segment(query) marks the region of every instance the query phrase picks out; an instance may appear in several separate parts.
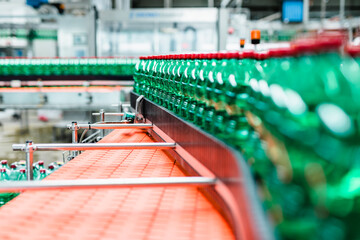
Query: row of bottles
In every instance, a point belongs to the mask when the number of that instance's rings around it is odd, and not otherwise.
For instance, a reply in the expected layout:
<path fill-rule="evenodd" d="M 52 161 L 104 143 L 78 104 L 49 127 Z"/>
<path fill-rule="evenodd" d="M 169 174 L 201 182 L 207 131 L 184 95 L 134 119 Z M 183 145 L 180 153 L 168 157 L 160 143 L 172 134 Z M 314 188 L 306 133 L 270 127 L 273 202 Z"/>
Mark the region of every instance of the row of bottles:
<path fill-rule="evenodd" d="M 350 54 L 342 54 L 343 39 L 337 35 L 324 35 L 312 38 L 296 40 L 288 48 L 274 49 L 264 52 L 245 51 L 239 52 L 225 52 L 202 54 L 187 54 L 141 57 L 140 62 L 136 65 L 134 91 L 164 107 L 243 152 L 255 179 L 263 204 L 274 227 L 278 239 L 360 239 L 360 234 L 355 223 L 360 213 L 360 179 L 359 170 L 360 100 L 360 52 L 351 48 Z"/>
<path fill-rule="evenodd" d="M 7 160 L 0 160 L 0 182 L 11 181 L 27 181 L 26 165 L 26 161 L 20 161 L 12 163 L 9 167 Z M 58 161 L 49 164 L 47 170 L 45 167 L 43 161 L 39 161 L 33 164 L 33 174 L 34 180 L 41 180 L 62 166 L 63 162 Z M 17 196 L 20 193 L 0 193 L 0 207 Z"/>
<path fill-rule="evenodd" d="M 50 58 L 36 58 L 32 59 L 26 58 L 0 58 L 0 76 L 17 76 L 22 75 L 29 76 L 38 75 L 36 76 L 63 75 L 96 75 L 125 76 L 132 75 L 134 66 L 138 59 L 126 58 Z"/>

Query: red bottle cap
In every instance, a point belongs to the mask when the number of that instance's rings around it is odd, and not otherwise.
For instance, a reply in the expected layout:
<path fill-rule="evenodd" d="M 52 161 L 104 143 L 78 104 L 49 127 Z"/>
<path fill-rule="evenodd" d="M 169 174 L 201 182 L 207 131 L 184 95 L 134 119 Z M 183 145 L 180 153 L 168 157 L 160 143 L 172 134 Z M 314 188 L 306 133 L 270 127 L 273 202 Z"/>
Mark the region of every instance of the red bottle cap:
<path fill-rule="evenodd" d="M 282 48 L 270 49 L 268 55 L 271 57 L 276 58 L 287 57 L 294 56 L 295 52 L 294 48 L 289 47 L 287 48 Z"/>
<path fill-rule="evenodd" d="M 20 173 L 25 173 L 27 171 L 24 169 L 20 169 Z"/>
<path fill-rule="evenodd" d="M 291 47 L 296 51 L 296 54 L 310 53 L 314 53 L 318 51 L 318 47 L 319 45 L 315 38 L 310 38 L 308 39 L 299 39 L 291 43 Z"/>
<path fill-rule="evenodd" d="M 1 172 L 3 173 L 7 171 L 6 170 L 5 168 L 1 168 L 0 171 Z"/>
<path fill-rule="evenodd" d="M 339 49 L 343 44 L 343 38 L 330 37 L 328 38 L 319 38 L 318 41 L 318 45 L 321 50 L 332 50 Z"/>
<path fill-rule="evenodd" d="M 16 169 L 17 166 L 15 164 L 11 164 L 11 166 L 10 166 L 12 169 Z"/>
<path fill-rule="evenodd" d="M 1 164 L 4 165 L 8 163 L 8 161 L 6 160 L 1 160 Z"/>
<path fill-rule="evenodd" d="M 44 166 L 44 161 L 38 161 L 38 165 L 42 166 L 43 164 Z"/>
<path fill-rule="evenodd" d="M 254 58 L 254 51 L 252 50 L 247 50 L 242 52 L 243 58 Z"/>
<path fill-rule="evenodd" d="M 225 52 L 218 52 L 216 56 L 216 59 L 225 59 L 227 55 L 227 53 Z"/>
<path fill-rule="evenodd" d="M 217 53 L 209 53 L 209 59 L 216 59 L 217 57 Z"/>
<path fill-rule="evenodd" d="M 255 53 L 255 58 L 258 60 L 263 60 L 269 58 L 269 52 L 267 51 L 265 52 L 261 52 Z"/>
<path fill-rule="evenodd" d="M 206 59 L 206 54 L 199 54 L 198 58 L 201 59 Z"/>
<path fill-rule="evenodd" d="M 227 52 L 226 54 L 226 58 L 229 59 L 238 59 L 239 57 L 239 53 L 237 52 Z"/>
<path fill-rule="evenodd" d="M 360 55 L 360 45 L 354 46 L 356 45 L 347 45 L 345 48 L 345 52 L 349 55 L 353 57 L 359 57 Z"/>
<path fill-rule="evenodd" d="M 55 168 L 53 165 L 49 165 L 48 168 L 52 170 Z"/>
<path fill-rule="evenodd" d="M 40 173 L 46 173 L 46 169 L 40 169 Z"/>

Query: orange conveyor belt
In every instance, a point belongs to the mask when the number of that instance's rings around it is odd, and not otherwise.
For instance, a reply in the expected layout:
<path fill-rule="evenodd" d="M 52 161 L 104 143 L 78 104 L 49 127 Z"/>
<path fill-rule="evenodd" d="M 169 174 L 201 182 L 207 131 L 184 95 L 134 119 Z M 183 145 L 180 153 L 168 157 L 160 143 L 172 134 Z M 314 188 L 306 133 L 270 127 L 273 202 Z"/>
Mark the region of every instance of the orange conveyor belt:
<path fill-rule="evenodd" d="M 0 208 L 0 220 L 1 224 L 0 239 L 34 239 L 38 240 L 53 239 L 129 239 L 133 240 L 140 239 L 217 239 L 234 239 L 233 231 L 222 216 L 202 193 L 194 186 L 184 187 L 130 188 L 33 191 L 25 192 Z M 174 160 L 162 150 L 102 150 L 86 151 L 50 175 L 44 180 L 69 179 L 82 179 L 135 177 L 177 177 L 186 175 L 175 164 Z M 155 142 L 142 130 L 115 130 L 103 139 L 102 143 L 139 142 Z"/>

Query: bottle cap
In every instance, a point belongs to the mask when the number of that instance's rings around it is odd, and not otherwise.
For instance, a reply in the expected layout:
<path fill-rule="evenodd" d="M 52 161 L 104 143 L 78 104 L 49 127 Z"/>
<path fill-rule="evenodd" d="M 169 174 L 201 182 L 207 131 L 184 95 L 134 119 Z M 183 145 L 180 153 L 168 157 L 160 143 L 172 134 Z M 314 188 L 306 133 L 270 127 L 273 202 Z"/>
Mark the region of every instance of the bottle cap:
<path fill-rule="evenodd" d="M 234 51 L 235 52 L 227 52 L 226 54 L 226 58 L 229 59 L 238 59 L 239 57 L 239 53 Z"/>
<path fill-rule="evenodd" d="M 324 51 L 329 50 L 335 50 L 340 48 L 343 44 L 343 40 L 342 38 L 330 37 L 328 38 L 319 38 L 318 41 L 318 45 L 321 51 L 322 50 Z"/>
<path fill-rule="evenodd" d="M 347 45 L 345 48 L 345 52 L 349 55 L 353 57 L 359 57 L 360 55 L 360 45 Z"/>
<path fill-rule="evenodd" d="M 46 169 L 40 169 L 40 173 L 46 173 Z"/>
<path fill-rule="evenodd" d="M 251 43 L 254 44 L 259 44 L 260 42 L 261 34 L 260 30 L 252 30 L 251 33 Z"/>
<path fill-rule="evenodd" d="M 216 59 L 222 59 L 226 58 L 227 54 L 226 52 L 218 52 L 216 56 Z"/>
<path fill-rule="evenodd" d="M 44 165 L 44 161 L 38 161 L 38 165 L 42 165 L 40 166 Z"/>
<path fill-rule="evenodd" d="M 295 49 L 291 47 L 287 47 L 289 48 L 280 48 L 270 49 L 268 53 L 269 57 L 276 58 L 288 57 L 296 55 L 295 54 Z"/>
<path fill-rule="evenodd" d="M 11 164 L 11 166 L 10 166 L 12 169 L 16 169 L 17 168 L 16 164 Z"/>
<path fill-rule="evenodd" d="M 48 168 L 52 170 L 55 168 L 53 165 L 49 165 Z"/>
<path fill-rule="evenodd" d="M 206 54 L 199 54 L 199 59 L 206 59 Z"/>
<path fill-rule="evenodd" d="M 252 50 L 247 50 L 242 52 L 242 57 L 245 58 L 254 58 L 254 51 Z"/>
<path fill-rule="evenodd" d="M 319 44 L 318 43 L 315 38 L 310 38 L 306 39 L 299 39 L 295 41 L 291 42 L 291 47 L 295 50 L 296 54 L 313 53 L 317 52 Z"/>
<path fill-rule="evenodd" d="M 194 59 L 200 59 L 200 55 L 202 54 L 197 54 L 199 53 L 195 54 L 194 55 Z"/>
<path fill-rule="evenodd" d="M 4 173 L 2 172 L 6 172 L 6 169 L 5 168 L 1 168 L 0 171 L 0 172 Z"/>
<path fill-rule="evenodd" d="M 212 59 L 216 59 L 217 57 L 217 53 L 209 53 L 209 58 Z"/>
<path fill-rule="evenodd" d="M 20 169 L 20 173 L 25 173 L 27 171 L 24 169 Z"/>
<path fill-rule="evenodd" d="M 4 165 L 8 163 L 8 161 L 6 160 L 1 160 L 1 164 Z"/>
<path fill-rule="evenodd" d="M 258 60 L 263 60 L 269 58 L 269 52 L 267 51 L 263 52 L 259 52 L 255 53 L 255 58 Z"/>

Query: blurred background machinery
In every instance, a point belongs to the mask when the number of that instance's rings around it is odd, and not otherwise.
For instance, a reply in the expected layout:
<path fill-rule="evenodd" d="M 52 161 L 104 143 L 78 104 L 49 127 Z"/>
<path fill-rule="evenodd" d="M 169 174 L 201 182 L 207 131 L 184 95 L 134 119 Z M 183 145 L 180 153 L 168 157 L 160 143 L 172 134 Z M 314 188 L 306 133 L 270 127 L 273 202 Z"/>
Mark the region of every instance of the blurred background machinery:
<path fill-rule="evenodd" d="M 216 1 L 212 0 L 204 1 L 199 0 L 191 1 L 169 0 L 160 1 L 112 0 L 96 1 L 84 0 L 52 1 L 30 1 L 14 0 L 10 1 L 0 1 L 0 22 L 1 26 L 0 37 L 0 56 L 55 57 L 112 56 L 139 56 L 143 54 L 156 54 L 176 52 L 231 50 L 239 49 L 239 38 L 246 39 L 245 48 L 249 47 L 250 29 L 261 29 L 262 42 L 271 44 L 285 42 L 307 32 L 315 32 L 323 30 L 341 30 L 347 32 L 349 36 L 349 41 L 359 41 L 359 21 L 360 5 L 359 1 L 341 0 L 292 0 L 276 1 L 230 0 Z"/>

